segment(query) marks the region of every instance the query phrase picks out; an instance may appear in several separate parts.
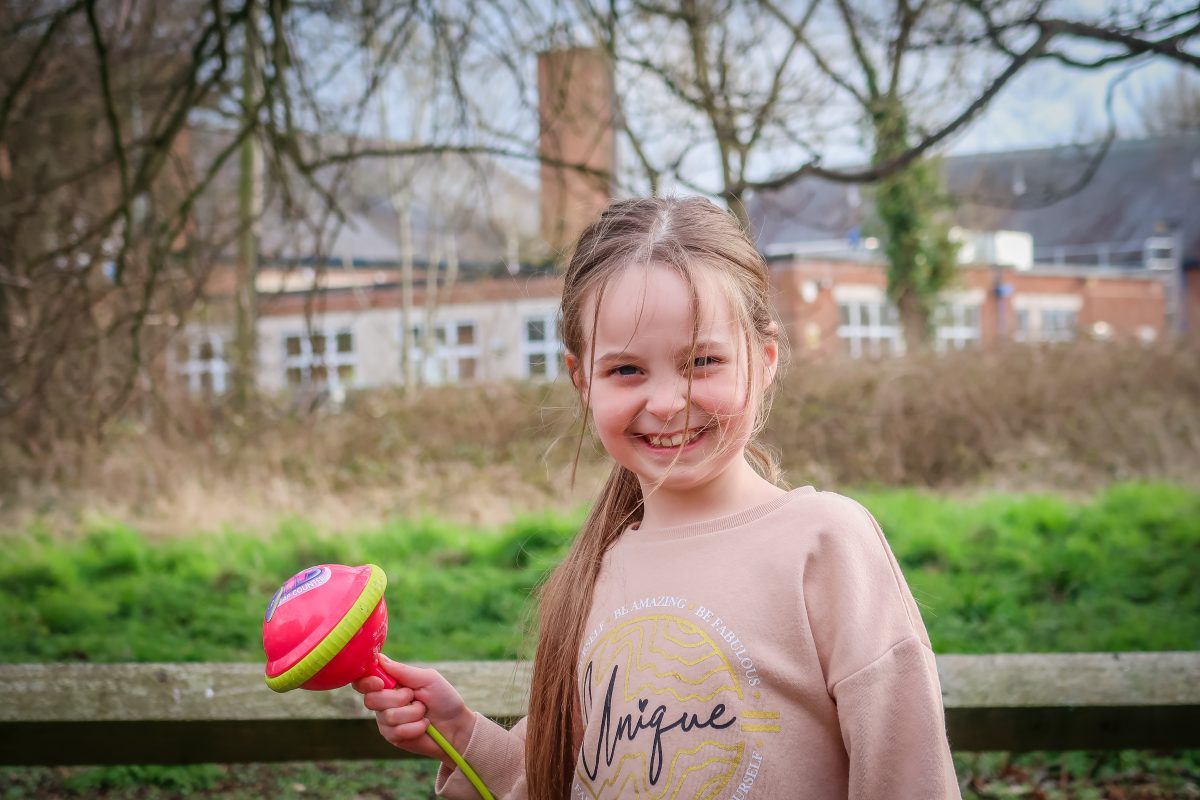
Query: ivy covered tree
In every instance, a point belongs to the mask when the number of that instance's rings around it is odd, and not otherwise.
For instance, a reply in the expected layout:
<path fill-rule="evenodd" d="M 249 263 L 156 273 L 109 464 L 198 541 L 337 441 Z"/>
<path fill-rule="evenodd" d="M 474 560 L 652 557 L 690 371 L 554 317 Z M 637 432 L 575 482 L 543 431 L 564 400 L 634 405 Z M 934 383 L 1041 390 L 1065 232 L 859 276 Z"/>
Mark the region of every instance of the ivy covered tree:
<path fill-rule="evenodd" d="M 933 332 L 932 321 L 939 294 L 950 285 L 956 274 L 957 246 L 950 238 L 946 214 L 950 204 L 942 183 L 939 165 L 936 159 L 922 157 L 881 180 L 875 188 L 875 209 L 881 229 L 887 261 L 888 296 L 897 306 L 906 344 L 909 349 L 921 349 L 928 345 Z M 911 136 L 905 110 L 899 103 L 880 101 L 871 118 L 876 146 L 875 164 L 886 162 L 909 147 Z"/>

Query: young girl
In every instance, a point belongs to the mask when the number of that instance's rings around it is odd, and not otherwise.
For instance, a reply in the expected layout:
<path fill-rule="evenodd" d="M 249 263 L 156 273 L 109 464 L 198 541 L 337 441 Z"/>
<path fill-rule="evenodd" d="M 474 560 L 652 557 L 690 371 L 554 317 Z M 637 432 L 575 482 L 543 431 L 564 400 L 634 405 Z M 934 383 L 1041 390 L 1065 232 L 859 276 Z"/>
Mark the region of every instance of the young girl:
<path fill-rule="evenodd" d="M 876 798 L 928 800 L 959 797 L 945 732 L 936 663 L 916 605 L 876 520 L 856 502 L 831 492 L 779 488 L 778 466 L 753 440 L 763 423 L 779 358 L 778 328 L 770 316 L 767 266 L 731 216 L 706 200 L 654 198 L 615 202 L 582 235 L 565 276 L 561 313 L 566 365 L 595 434 L 616 464 L 572 548 L 541 590 L 539 631 L 528 716 L 510 731 L 473 712 L 438 672 L 384 661 L 401 686 L 384 692 L 379 677 L 356 682 L 386 739 L 405 750 L 443 759 L 436 791 L 463 800 L 479 795 L 424 731 L 432 722 L 465 758 L 496 798 L 649 798 L 754 800 Z"/>

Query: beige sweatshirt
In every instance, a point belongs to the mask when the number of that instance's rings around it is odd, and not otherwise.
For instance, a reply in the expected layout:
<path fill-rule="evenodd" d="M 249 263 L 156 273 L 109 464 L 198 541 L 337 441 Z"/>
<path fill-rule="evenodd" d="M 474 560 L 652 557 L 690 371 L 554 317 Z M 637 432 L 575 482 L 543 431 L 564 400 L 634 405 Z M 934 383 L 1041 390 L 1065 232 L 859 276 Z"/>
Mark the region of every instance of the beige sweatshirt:
<path fill-rule="evenodd" d="M 947 741 L 935 659 L 916 605 L 880 528 L 864 507 L 842 496 L 805 487 L 735 515 L 684 527 L 626 530 L 604 559 L 577 669 L 585 727 L 572 796 L 579 799 L 644 798 L 751 800 L 829 799 L 937 800 L 960 797 Z M 524 720 L 510 732 L 480 716 L 464 756 L 497 798 L 524 798 Z M 443 768 L 436 786 L 441 796 L 466 799 L 479 796 L 460 773 Z"/>

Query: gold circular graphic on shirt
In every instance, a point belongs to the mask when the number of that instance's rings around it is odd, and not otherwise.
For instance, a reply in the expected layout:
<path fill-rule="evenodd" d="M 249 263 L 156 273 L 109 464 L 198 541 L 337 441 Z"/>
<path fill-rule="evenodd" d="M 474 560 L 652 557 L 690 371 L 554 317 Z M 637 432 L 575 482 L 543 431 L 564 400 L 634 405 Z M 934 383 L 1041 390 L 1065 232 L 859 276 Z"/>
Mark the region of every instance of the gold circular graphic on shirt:
<path fill-rule="evenodd" d="M 623 621 L 599 637 L 582 661 L 583 706 L 587 728 L 577 782 L 592 800 L 619 798 L 672 798 L 676 800 L 704 800 L 720 797 L 742 767 L 747 746 L 702 725 L 686 731 L 679 727 L 664 733 L 657 754 L 653 745 L 655 733 L 653 724 L 656 709 L 665 709 L 659 717 L 669 722 L 686 713 L 702 721 L 713 718 L 714 709 L 724 705 L 723 719 L 732 722 L 742 708 L 743 692 L 738 675 L 718 642 L 696 623 L 671 614 L 654 614 Z M 609 693 L 618 716 L 589 725 L 588 714 L 603 714 Z M 586 772 L 603 758 L 606 762 L 594 782 Z"/>

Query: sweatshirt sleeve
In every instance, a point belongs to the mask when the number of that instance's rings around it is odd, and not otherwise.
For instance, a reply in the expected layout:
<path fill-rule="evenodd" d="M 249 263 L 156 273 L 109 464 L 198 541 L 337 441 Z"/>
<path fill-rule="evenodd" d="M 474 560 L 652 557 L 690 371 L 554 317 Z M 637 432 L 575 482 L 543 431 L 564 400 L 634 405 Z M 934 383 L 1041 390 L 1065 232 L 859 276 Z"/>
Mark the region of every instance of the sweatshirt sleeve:
<path fill-rule="evenodd" d="M 834 699 L 849 764 L 849 800 L 882 800 L 886 798 L 960 798 L 960 794 L 947 739 L 936 661 L 917 606 L 880 527 L 867 510 L 850 499 L 832 495 L 829 519 L 805 572 L 805 599 L 809 621 L 830 696 Z"/>
<path fill-rule="evenodd" d="M 477 712 L 475 726 L 467 746 L 461 754 L 496 800 L 524 800 L 527 796 L 525 769 L 525 733 L 526 719 L 522 718 L 510 731 Z M 458 768 L 452 769 L 443 763 L 438 773 L 435 786 L 437 795 L 452 800 L 479 800 L 480 794 Z"/>

